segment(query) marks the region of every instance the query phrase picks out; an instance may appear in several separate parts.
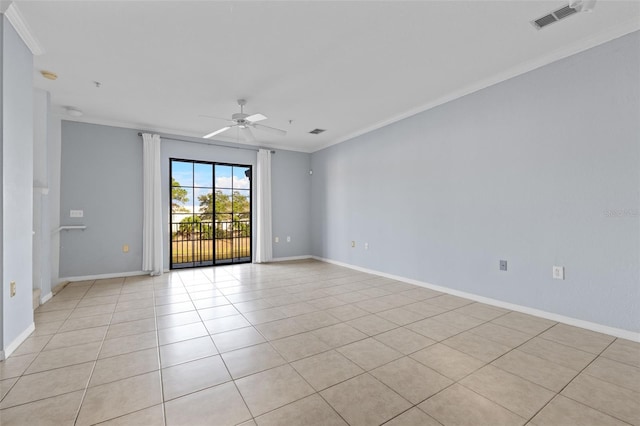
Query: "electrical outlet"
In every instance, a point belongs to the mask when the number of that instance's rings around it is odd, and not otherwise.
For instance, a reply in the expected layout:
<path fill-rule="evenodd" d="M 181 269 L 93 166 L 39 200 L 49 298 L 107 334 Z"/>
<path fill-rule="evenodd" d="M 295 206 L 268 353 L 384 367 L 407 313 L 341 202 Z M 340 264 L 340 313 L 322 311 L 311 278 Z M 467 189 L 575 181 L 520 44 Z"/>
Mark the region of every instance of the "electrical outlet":
<path fill-rule="evenodd" d="M 130 245 L 127 244 L 123 245 L 122 249 L 123 253 L 128 253 L 129 251 L 129 246 Z"/>
<path fill-rule="evenodd" d="M 367 250 L 369 249 L 369 245 L 368 242 L 365 242 L 364 245 L 364 249 Z"/>
<path fill-rule="evenodd" d="M 14 297 L 16 294 L 16 283 L 15 281 L 11 281 L 10 284 L 10 297 Z"/>
<path fill-rule="evenodd" d="M 291 242 L 291 237 L 289 236 L 287 236 L 287 242 Z"/>
<path fill-rule="evenodd" d="M 69 217 L 74 218 L 82 218 L 83 216 L 83 210 L 70 210 L 70 213 Z"/>
<path fill-rule="evenodd" d="M 499 265 L 500 270 L 503 271 L 507 271 L 507 261 L 505 260 L 500 260 Z"/>
<path fill-rule="evenodd" d="M 355 241 L 351 241 L 351 247 L 354 248 L 356 247 L 356 243 Z"/>
<path fill-rule="evenodd" d="M 564 267 L 560 266 L 553 266 L 552 274 L 554 279 L 563 280 L 564 280 Z"/>
<path fill-rule="evenodd" d="M 279 243 L 279 237 L 276 236 L 275 239 L 275 243 Z"/>

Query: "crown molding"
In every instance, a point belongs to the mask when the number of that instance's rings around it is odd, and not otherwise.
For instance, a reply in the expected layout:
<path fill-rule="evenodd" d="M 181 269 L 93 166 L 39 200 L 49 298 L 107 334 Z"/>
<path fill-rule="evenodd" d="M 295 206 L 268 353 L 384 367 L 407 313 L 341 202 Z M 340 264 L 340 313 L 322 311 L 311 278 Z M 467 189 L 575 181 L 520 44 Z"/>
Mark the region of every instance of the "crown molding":
<path fill-rule="evenodd" d="M 4 13 L 7 18 L 23 41 L 35 57 L 45 53 L 44 49 L 33 33 L 30 27 L 20 11 L 16 3 L 15 2 L 11 2 Z"/>

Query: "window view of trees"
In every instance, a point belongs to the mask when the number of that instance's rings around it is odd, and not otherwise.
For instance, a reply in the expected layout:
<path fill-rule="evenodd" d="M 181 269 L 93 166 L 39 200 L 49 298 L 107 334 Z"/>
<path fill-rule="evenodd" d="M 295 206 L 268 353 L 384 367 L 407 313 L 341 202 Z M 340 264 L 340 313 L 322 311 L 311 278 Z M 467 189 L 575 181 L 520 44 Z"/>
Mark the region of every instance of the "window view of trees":
<path fill-rule="evenodd" d="M 226 166 L 197 163 L 198 168 L 190 166 L 195 163 L 173 160 L 172 165 L 171 187 L 172 191 L 171 207 L 172 237 L 172 265 L 206 261 L 214 262 L 214 243 L 216 260 L 225 259 L 233 259 L 237 257 L 250 259 L 251 221 L 249 168 L 245 166 Z M 213 167 L 217 180 L 213 182 Z"/>

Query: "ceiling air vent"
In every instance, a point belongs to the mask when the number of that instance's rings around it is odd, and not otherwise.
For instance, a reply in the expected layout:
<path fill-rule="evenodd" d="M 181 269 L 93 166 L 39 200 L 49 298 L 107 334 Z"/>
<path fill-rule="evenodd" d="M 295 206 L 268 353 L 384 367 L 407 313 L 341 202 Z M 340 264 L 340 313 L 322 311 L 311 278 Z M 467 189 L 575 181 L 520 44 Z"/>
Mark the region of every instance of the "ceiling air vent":
<path fill-rule="evenodd" d="M 563 19 L 574 14 L 578 12 L 579 10 L 569 5 L 566 5 L 542 17 L 535 20 L 531 21 L 534 26 L 538 29 L 541 29 L 553 23 Z"/>
<path fill-rule="evenodd" d="M 309 132 L 311 134 L 318 134 L 322 133 L 326 131 L 325 129 L 321 129 L 317 128 Z"/>

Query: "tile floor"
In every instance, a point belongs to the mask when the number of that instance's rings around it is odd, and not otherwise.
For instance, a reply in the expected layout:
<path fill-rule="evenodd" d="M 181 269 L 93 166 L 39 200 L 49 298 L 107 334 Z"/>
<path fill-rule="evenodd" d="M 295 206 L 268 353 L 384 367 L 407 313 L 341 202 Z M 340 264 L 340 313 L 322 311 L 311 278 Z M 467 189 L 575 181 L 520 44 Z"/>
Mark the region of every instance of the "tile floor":
<path fill-rule="evenodd" d="M 173 272 L 159 277 L 138 277 L 72 283 L 35 312 L 36 330 L 6 361 L 0 363 L 0 425 L 13 425 L 313 425 L 579 425 L 640 425 L 640 344 L 471 301 L 313 260 L 265 265 L 241 265 Z"/>

